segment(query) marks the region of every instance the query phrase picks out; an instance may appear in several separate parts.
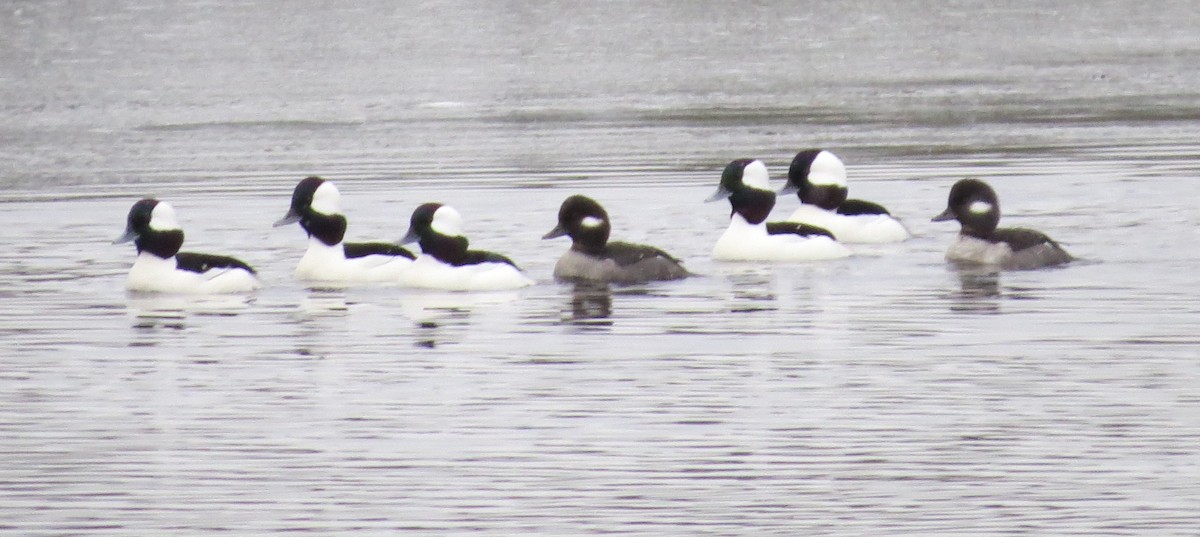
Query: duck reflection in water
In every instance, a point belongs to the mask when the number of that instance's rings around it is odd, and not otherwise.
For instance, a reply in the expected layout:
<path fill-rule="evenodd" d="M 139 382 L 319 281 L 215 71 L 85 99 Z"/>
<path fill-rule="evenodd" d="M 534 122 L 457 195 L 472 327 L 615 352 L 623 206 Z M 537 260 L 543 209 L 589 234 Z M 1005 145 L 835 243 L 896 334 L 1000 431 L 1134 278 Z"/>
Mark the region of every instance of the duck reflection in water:
<path fill-rule="evenodd" d="M 959 292 L 953 293 L 950 307 L 951 311 L 969 313 L 999 313 L 1002 294 L 1000 279 L 1000 271 L 993 268 L 952 265 L 952 269 L 957 275 L 959 282 Z"/>
<path fill-rule="evenodd" d="M 133 321 L 132 328 L 139 332 L 152 332 L 161 330 L 176 331 L 186 329 L 188 317 L 193 315 L 212 316 L 236 316 L 248 309 L 254 300 L 248 296 L 234 295 L 180 295 L 151 293 L 131 292 L 126 295 L 126 308 Z"/>
<path fill-rule="evenodd" d="M 574 324 L 593 326 L 612 326 L 612 289 L 608 283 L 602 282 L 581 281 L 573 283 L 569 306 L 569 316 L 566 320 Z"/>

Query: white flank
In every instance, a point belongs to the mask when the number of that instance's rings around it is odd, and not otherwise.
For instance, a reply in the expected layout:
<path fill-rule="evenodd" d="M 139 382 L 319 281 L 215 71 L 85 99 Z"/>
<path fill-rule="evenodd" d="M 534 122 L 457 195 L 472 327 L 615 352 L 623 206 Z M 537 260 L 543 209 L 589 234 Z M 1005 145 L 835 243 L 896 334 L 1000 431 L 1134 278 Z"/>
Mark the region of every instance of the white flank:
<path fill-rule="evenodd" d="M 824 236 L 805 237 L 791 234 L 768 235 L 765 223 L 750 224 L 739 214 L 733 214 L 730 225 L 714 246 L 712 256 L 715 260 L 738 261 L 813 261 L 850 257 L 851 253 L 843 244 Z"/>
<path fill-rule="evenodd" d="M 198 273 L 178 269 L 175 258 L 162 259 L 148 252 L 139 254 L 128 274 L 126 288 L 132 291 L 180 294 L 220 294 L 249 292 L 259 288 L 261 284 L 254 275 L 240 268 L 216 268 L 203 273 Z"/>
<path fill-rule="evenodd" d="M 809 224 L 824 228 L 834 234 L 838 241 L 844 243 L 887 243 L 900 242 L 908 239 L 910 235 L 902 223 L 888 215 L 880 214 L 856 215 L 844 215 L 823 209 L 815 205 L 803 204 L 789 217 L 789 221 Z"/>

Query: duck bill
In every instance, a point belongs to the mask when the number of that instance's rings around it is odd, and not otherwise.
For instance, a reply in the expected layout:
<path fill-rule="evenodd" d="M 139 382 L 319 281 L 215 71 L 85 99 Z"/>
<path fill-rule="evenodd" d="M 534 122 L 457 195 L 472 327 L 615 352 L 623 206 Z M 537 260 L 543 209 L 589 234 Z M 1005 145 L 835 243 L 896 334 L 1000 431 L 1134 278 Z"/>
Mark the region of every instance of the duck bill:
<path fill-rule="evenodd" d="M 139 236 L 133 229 L 126 229 L 124 233 L 120 236 L 113 240 L 112 244 L 121 244 L 129 242 L 134 240 Z"/>
<path fill-rule="evenodd" d="M 955 219 L 955 216 L 953 212 L 950 208 L 946 208 L 943 212 L 932 218 L 932 222 L 938 222 L 947 221 Z"/>
<path fill-rule="evenodd" d="M 282 218 L 273 223 L 273 227 L 280 227 L 291 224 L 299 222 L 301 219 L 301 215 L 297 213 L 294 209 L 289 209 L 288 213 Z"/>
<path fill-rule="evenodd" d="M 729 198 L 732 194 L 732 192 L 722 186 L 717 189 L 714 193 L 704 200 L 706 203 L 713 202 Z"/>
<path fill-rule="evenodd" d="M 568 232 L 560 225 L 558 225 L 550 231 L 541 237 L 544 240 L 551 239 L 564 236 Z"/>
<path fill-rule="evenodd" d="M 419 236 L 414 229 L 410 227 L 404 236 L 395 243 L 401 246 L 414 243 L 420 240 Z"/>

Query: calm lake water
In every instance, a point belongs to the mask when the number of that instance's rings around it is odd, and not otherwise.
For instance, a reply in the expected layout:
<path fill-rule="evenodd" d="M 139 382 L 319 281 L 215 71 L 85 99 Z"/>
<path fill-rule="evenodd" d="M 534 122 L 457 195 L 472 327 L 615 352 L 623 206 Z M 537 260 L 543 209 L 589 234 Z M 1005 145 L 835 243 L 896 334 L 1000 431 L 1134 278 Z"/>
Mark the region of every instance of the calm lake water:
<path fill-rule="evenodd" d="M 452 535 L 1196 535 L 1200 527 L 1200 358 L 1196 184 L 1200 171 L 1200 13 L 1192 2 L 826 2 L 289 2 L 62 2 L 8 2 L 0 10 L 0 342 L 0 533 L 15 535 Z M 338 181 L 354 240 L 396 240 L 418 203 L 441 200 L 461 210 L 473 245 L 510 254 L 539 284 L 512 293 L 454 294 L 375 287 L 309 290 L 289 276 L 306 244 L 299 228 L 273 229 L 297 180 L 313 173 Z M 780 179 L 795 150 L 828 147 L 848 162 L 852 195 L 886 204 L 915 234 L 906 244 L 860 247 L 852 259 L 814 264 L 726 264 L 707 257 L 728 219 L 727 205 L 701 203 L 734 157 L 761 157 Z M 175 204 L 192 250 L 234 253 L 258 268 L 267 287 L 252 296 L 208 299 L 127 296 L 122 287 L 133 248 L 112 245 L 132 202 L 150 194 Z M 614 237 L 663 246 L 703 276 L 680 282 L 604 289 L 554 284 L 549 273 L 568 241 L 542 241 L 563 198 L 578 192 L 598 198 L 614 217 Z M 1063 269 L 995 274 L 956 271 L 941 260 L 957 226 L 932 223 L 953 181 L 983 177 L 999 190 L 1007 225 L 1039 227 L 1083 260 Z M 799 202 L 781 198 L 774 215 L 784 219 Z"/>

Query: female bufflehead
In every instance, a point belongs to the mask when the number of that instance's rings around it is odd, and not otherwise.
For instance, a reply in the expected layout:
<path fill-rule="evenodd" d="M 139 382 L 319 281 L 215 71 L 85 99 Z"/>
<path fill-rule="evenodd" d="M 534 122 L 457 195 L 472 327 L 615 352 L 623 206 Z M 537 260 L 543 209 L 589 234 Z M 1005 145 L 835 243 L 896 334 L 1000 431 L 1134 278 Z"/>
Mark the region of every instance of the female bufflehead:
<path fill-rule="evenodd" d="M 411 252 L 395 244 L 384 242 L 358 243 L 343 243 L 348 221 L 341 212 L 339 191 L 332 182 L 313 176 L 300 181 L 295 187 L 289 212 L 273 226 L 278 227 L 298 222 L 309 236 L 309 244 L 295 271 L 295 276 L 300 280 L 335 282 L 394 282 L 398 275 L 410 265 L 415 257 Z"/>
<path fill-rule="evenodd" d="M 830 232 L 820 227 L 792 222 L 770 223 L 765 222 L 775 202 L 775 193 L 769 189 L 769 176 L 767 168 L 761 161 L 752 159 L 739 159 L 733 161 L 724 169 L 718 189 L 706 202 L 729 198 L 732 207 L 731 224 L 714 246 L 712 257 L 719 260 L 775 260 L 798 261 L 844 258 L 850 255 L 850 251 L 834 239 Z"/>
<path fill-rule="evenodd" d="M 948 206 L 943 212 L 931 219 L 936 222 L 957 219 L 962 226 L 957 240 L 946 253 L 946 259 L 953 262 L 970 264 L 997 265 L 1004 269 L 1031 269 L 1068 263 L 1074 259 L 1058 243 L 1039 231 L 1021 228 L 997 228 L 1000 217 L 1000 210 L 997 195 L 987 183 L 976 179 L 963 179 L 953 185 L 948 198 Z"/>
<path fill-rule="evenodd" d="M 409 230 L 401 240 L 401 245 L 418 241 L 422 251 L 410 269 L 401 274 L 398 280 L 402 286 L 460 291 L 483 291 L 512 289 L 529 286 L 533 284 L 510 259 L 498 253 L 468 249 L 469 241 L 462 233 L 462 216 L 452 207 L 436 203 L 427 203 L 418 207 L 411 216 Z"/>
<path fill-rule="evenodd" d="M 134 291 L 173 293 L 237 293 L 251 291 L 261 287 L 255 272 L 249 265 L 233 257 L 179 251 L 184 239 L 184 233 L 179 225 L 173 208 L 169 203 L 147 198 L 135 203 L 128 214 L 126 232 L 115 240 L 114 244 L 134 241 L 139 256 L 128 273 L 127 289 Z"/>
<path fill-rule="evenodd" d="M 572 246 L 556 263 L 553 274 L 557 280 L 627 283 L 680 279 L 691 275 L 677 259 L 658 248 L 646 245 L 608 241 L 611 227 L 607 213 L 601 205 L 592 199 L 581 195 L 574 195 L 567 198 L 560 207 L 557 226 L 542 237 L 548 239 L 569 235 L 572 240 Z"/>
<path fill-rule="evenodd" d="M 798 152 L 789 168 L 787 185 L 778 193 L 782 195 L 796 192 L 803 204 L 789 217 L 789 221 L 805 223 L 828 229 L 840 241 L 848 243 L 884 243 L 904 241 L 910 237 L 906 228 L 881 205 L 867 201 L 847 198 L 846 170 L 843 162 L 831 152 L 819 149 L 812 149 Z"/>

